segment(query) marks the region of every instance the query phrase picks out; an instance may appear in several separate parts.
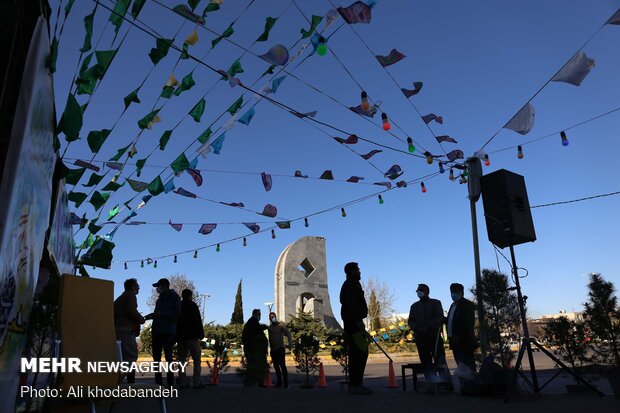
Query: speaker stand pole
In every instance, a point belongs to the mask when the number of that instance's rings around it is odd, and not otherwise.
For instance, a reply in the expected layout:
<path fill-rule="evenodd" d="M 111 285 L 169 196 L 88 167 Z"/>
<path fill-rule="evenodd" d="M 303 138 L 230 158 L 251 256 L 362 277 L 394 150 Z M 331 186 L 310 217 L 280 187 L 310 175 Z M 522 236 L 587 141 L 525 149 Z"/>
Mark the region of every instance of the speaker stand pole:
<path fill-rule="evenodd" d="M 513 374 L 504 399 L 504 402 L 508 402 L 510 396 L 517 379 L 517 374 L 519 373 L 525 350 L 527 352 L 532 381 L 532 387 L 535 393 L 539 393 L 540 389 L 537 378 L 535 365 L 532 351 L 530 337 L 527 322 L 524 302 L 519 280 L 518 269 L 516 262 L 513 245 L 509 245 L 512 263 L 512 272 L 517 293 L 518 302 L 521 318 L 523 333 L 522 344 L 514 368 Z"/>
<path fill-rule="evenodd" d="M 472 228 L 472 233 L 474 253 L 475 272 L 477 305 L 479 328 L 479 336 L 481 352 L 483 359 L 486 358 L 487 352 L 486 327 L 486 321 L 484 315 L 483 303 L 481 299 L 481 280 L 480 257 L 479 250 L 478 231 L 476 209 L 476 202 L 470 196 L 470 205 Z"/>

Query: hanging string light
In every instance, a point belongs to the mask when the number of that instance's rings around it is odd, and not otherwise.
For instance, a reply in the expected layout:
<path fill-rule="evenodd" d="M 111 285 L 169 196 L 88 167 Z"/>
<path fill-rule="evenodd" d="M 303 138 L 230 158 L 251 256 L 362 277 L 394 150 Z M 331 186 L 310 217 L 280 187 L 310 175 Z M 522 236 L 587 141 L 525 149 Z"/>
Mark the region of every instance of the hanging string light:
<path fill-rule="evenodd" d="M 433 155 L 429 152 L 428 151 L 423 154 L 426 156 L 426 161 L 429 165 L 433 163 Z"/>
<path fill-rule="evenodd" d="M 384 202 L 384 201 L 381 195 L 379 194 L 378 196 L 379 204 L 383 204 Z"/>
<path fill-rule="evenodd" d="M 452 168 L 450 168 L 449 179 L 450 181 L 454 181 L 455 179 L 454 172 Z"/>
<path fill-rule="evenodd" d="M 426 186 L 425 188 L 424 182 L 421 182 L 421 187 L 422 193 L 426 193 L 427 191 Z"/>
<path fill-rule="evenodd" d="M 126 262 L 124 264 L 124 269 L 127 270 L 128 268 L 128 266 Z"/>
<path fill-rule="evenodd" d="M 442 162 L 440 160 L 439 165 L 439 171 L 441 174 L 445 173 L 445 170 Z"/>
<path fill-rule="evenodd" d="M 198 252 L 196 249 L 193 256 L 193 258 L 197 258 L 198 256 Z"/>
<path fill-rule="evenodd" d="M 491 163 L 488 155 L 489 154 L 485 154 L 484 158 L 484 162 L 485 166 L 489 167 Z"/>
<path fill-rule="evenodd" d="M 218 243 L 216 247 L 216 252 L 220 252 L 220 244 Z"/>
<path fill-rule="evenodd" d="M 568 146 L 569 144 L 569 142 L 567 138 L 566 134 L 563 130 L 560 134 L 561 138 L 561 142 L 563 146 Z"/>
<path fill-rule="evenodd" d="M 518 149 L 517 158 L 519 159 L 523 159 L 524 156 L 523 152 L 521 144 L 520 146 L 519 144 Z"/>
<path fill-rule="evenodd" d="M 177 263 L 178 259 L 177 261 L 177 255 L 175 255 L 173 261 L 175 263 Z"/>
<path fill-rule="evenodd" d="M 154 268 L 157 268 L 158 267 L 158 263 L 156 259 L 154 262 Z"/>
<path fill-rule="evenodd" d="M 141 264 L 141 268 L 144 268 L 144 262 L 142 259 Z"/>
<path fill-rule="evenodd" d="M 367 93 L 364 91 L 362 91 L 361 94 L 361 106 L 362 110 L 367 111 L 370 109 L 370 102 L 369 104 Z"/>
<path fill-rule="evenodd" d="M 244 236 L 242 245 L 245 247 L 247 246 L 247 240 Z"/>
<path fill-rule="evenodd" d="M 327 52 L 328 49 L 326 44 L 326 40 L 324 37 L 320 36 L 319 35 L 318 43 L 316 49 L 316 53 L 320 56 L 324 56 Z"/>
<path fill-rule="evenodd" d="M 342 206 L 341 209 L 341 215 L 343 218 L 347 216 L 346 213 L 345 209 Z"/>
<path fill-rule="evenodd" d="M 273 228 L 271 231 L 271 238 L 274 239 L 276 238 L 275 230 Z"/>
<path fill-rule="evenodd" d="M 386 132 L 387 131 L 391 129 L 391 126 L 386 113 L 382 113 L 381 116 L 383 124 L 383 128 Z"/>
<path fill-rule="evenodd" d="M 407 137 L 408 150 L 410 153 L 414 153 L 416 149 L 414 145 L 413 141 L 411 137 Z"/>

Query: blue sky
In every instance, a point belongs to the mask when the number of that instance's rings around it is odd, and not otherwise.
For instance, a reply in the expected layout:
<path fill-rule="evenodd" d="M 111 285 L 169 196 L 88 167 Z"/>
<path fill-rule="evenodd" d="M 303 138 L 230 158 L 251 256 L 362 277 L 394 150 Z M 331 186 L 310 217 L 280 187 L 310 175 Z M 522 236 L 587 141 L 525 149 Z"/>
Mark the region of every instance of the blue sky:
<path fill-rule="evenodd" d="M 382 206 L 375 197 L 346 208 L 347 218 L 342 218 L 338 209 L 310 218 L 309 228 L 296 221 L 290 230 L 276 230 L 276 240 L 267 232 L 249 236 L 247 247 L 236 241 L 200 251 L 196 260 L 189 254 L 158 260 L 158 268 L 130 262 L 124 271 L 123 261 L 162 256 L 221 242 L 250 233 L 243 225 L 220 225 L 210 236 L 197 233 L 199 225 L 187 225 L 178 233 L 164 223 L 235 223 L 271 220 L 254 213 L 170 193 L 153 198 L 135 219 L 154 224 L 121 227 L 115 235 L 115 263 L 110 270 L 94 270 L 91 275 L 115 281 L 117 295 L 125 278 L 136 276 L 143 286 L 138 302 L 145 313 L 150 283 L 173 273 L 183 273 L 211 297 L 206 306 L 206 321 L 229 322 L 237 284 L 243 277 L 245 315 L 273 299 L 273 273 L 278 255 L 290 243 L 305 235 L 325 236 L 331 300 L 338 315 L 337 299 L 346 261 L 359 261 L 363 277 L 375 276 L 388 283 L 396 294 L 395 311 L 406 312 L 415 298 L 415 286 L 423 281 L 448 308 L 450 283 L 459 282 L 469 287 L 474 283 L 470 214 L 466 186 L 448 180 L 447 172 L 424 182 L 429 192 L 421 194 L 419 183 L 384 193 Z M 371 24 L 352 26 L 375 54 L 387 55 L 393 47 L 408 57 L 387 69 L 401 87 L 411 88 L 414 81 L 425 82 L 420 94 L 410 99 L 423 114 L 443 115 L 444 125 L 429 124 L 436 135 L 451 135 L 459 144 L 444 143 L 444 150 L 462 149 L 468 157 L 512 117 L 620 6 L 619 1 L 578 1 L 526 0 L 516 3 L 490 1 L 383 1 L 373 7 Z M 244 203 L 248 209 L 260 211 L 267 202 L 277 206 L 279 218 L 295 219 L 383 190 L 379 186 L 273 176 L 273 190 L 264 191 L 259 173 L 292 175 L 296 169 L 315 178 L 330 168 L 337 180 L 362 175 L 367 183 L 387 180 L 376 169 L 329 137 L 344 135 L 322 127 L 327 134 L 264 100 L 256 106 L 256 115 L 249 126 L 238 125 L 228 133 L 221 154 L 200 158 L 199 169 L 257 173 L 247 175 L 203 171 L 204 184 L 198 189 L 187 173 L 175 179 L 175 184 L 211 200 Z M 617 191 L 615 162 L 620 146 L 617 136 L 620 111 L 566 132 L 571 144 L 563 148 L 558 135 L 524 146 L 524 159 L 518 161 L 515 150 L 495 151 L 552 133 L 620 106 L 616 95 L 620 81 L 620 58 L 615 51 L 620 37 L 620 26 L 604 26 L 583 50 L 597 64 L 580 87 L 551 81 L 532 102 L 536 110 L 536 125 L 526 137 L 504 128 L 487 147 L 492 163 L 485 174 L 503 168 L 524 175 L 532 206 Z M 530 273 L 521 283 L 532 315 L 579 310 L 586 296 L 587 273 L 599 272 L 617 284 L 620 272 L 612 253 L 619 250 L 617 218 L 620 196 L 532 210 L 538 241 L 516 247 L 518 264 Z M 397 87 L 347 24 L 330 36 L 327 56 L 312 56 L 292 71 L 297 77 L 347 106 L 359 105 L 360 89 L 337 61 L 342 61 L 355 79 L 400 128 L 391 129 L 402 141 L 408 136 L 436 155 L 443 151 Z M 138 179 L 150 181 L 169 164 L 242 93 L 203 66 L 194 70 L 195 87 L 166 103 L 160 114 L 162 121 L 141 135 L 133 163 L 156 148 L 161 134 L 175 125 L 213 84 L 200 124 L 187 117 L 175 131 L 165 151 L 156 150 Z M 147 55 L 155 40 L 133 27 L 85 113 L 81 139 L 68 146 L 65 158 L 91 160 L 85 137 L 90 130 L 111 128 L 123 110 L 122 98 L 138 86 L 153 66 Z M 249 1 L 227 1 L 206 19 L 206 26 L 221 33 L 237 17 L 231 40 L 247 48 L 262 32 L 266 16 L 280 17 L 266 42 L 253 44 L 251 53 L 261 55 L 276 43 L 291 46 L 309 24 L 290 0 L 256 1 L 241 15 Z M 371 124 L 289 75 L 273 98 L 302 112 L 318 111 L 316 119 L 396 149 L 407 150 L 407 145 L 382 130 L 378 114 Z M 173 49 L 151 72 L 139 95 L 142 103 L 133 105 L 121 118 L 95 160 L 106 161 L 138 134 L 136 121 L 150 111 L 179 56 Z M 75 3 L 61 38 L 55 84 L 59 117 L 80 55 L 84 32 L 82 20 L 94 7 L 92 0 Z M 225 70 L 240 55 L 244 72 L 237 77 L 250 86 L 268 66 L 264 61 L 224 40 L 205 57 L 206 64 Z M 195 26 L 150 0 L 138 18 L 169 39 L 180 29 L 176 44 L 181 44 Z M 436 172 L 439 166 L 399 152 L 387 150 L 371 159 L 382 172 L 399 163 L 407 181 Z M 97 50 L 110 49 L 113 31 L 107 20 L 110 12 L 99 6 L 95 20 L 93 46 L 105 28 Z M 488 241 L 480 202 L 478 212 L 482 268 L 497 268 L 496 254 Z M 296 1 L 306 15 L 323 15 L 334 6 L 328 1 Z M 201 58 L 215 36 L 198 28 L 200 40 L 189 52 Z M 104 211 L 131 198 L 135 193 L 126 185 L 111 197 Z M 197 66 L 190 60 L 181 60 L 173 72 L 179 80 Z M 361 141 L 352 148 L 364 154 L 376 146 Z M 87 202 L 75 212 L 96 216 Z M 114 48 L 131 25 L 124 22 Z M 290 70 L 308 54 L 308 50 L 286 69 Z M 341 25 L 342 18 L 327 30 L 328 35 Z M 230 117 L 227 113 L 213 127 L 220 127 Z M 128 177 L 135 167 L 128 165 L 121 176 Z M 192 160 L 198 144 L 185 151 Z M 508 263 L 500 257 L 501 270 L 509 271 Z M 83 188 L 88 172 L 75 190 L 88 192 Z M 84 230 L 75 237 L 79 243 L 86 235 Z M 254 88 L 265 85 L 264 77 Z"/>

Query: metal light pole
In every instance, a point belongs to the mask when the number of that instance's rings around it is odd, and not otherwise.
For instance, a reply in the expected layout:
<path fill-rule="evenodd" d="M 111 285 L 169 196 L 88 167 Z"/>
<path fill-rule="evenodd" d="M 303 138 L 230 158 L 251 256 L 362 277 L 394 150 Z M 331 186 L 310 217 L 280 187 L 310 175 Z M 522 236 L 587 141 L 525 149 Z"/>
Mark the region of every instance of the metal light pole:
<path fill-rule="evenodd" d="M 202 321 L 204 325 L 205 319 L 205 306 L 206 302 L 210 297 L 210 295 L 205 293 L 204 294 L 200 294 L 200 297 L 202 297 Z"/>

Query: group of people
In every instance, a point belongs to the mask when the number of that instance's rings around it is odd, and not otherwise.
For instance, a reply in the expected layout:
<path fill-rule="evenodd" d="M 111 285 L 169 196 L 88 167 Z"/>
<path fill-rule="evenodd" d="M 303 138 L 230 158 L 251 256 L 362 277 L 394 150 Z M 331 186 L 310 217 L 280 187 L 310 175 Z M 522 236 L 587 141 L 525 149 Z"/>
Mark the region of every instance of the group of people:
<path fill-rule="evenodd" d="M 187 288 L 183 290 L 180 298 L 175 290 L 171 289 L 169 279 L 163 278 L 153 284 L 158 294 L 153 313 L 143 316 L 138 312 L 137 297 L 140 287 L 135 277 L 124 281 L 124 292 L 114 301 L 114 316 L 116 336 L 121 343 L 123 361 L 133 362 L 137 361 L 138 353 L 136 338 L 140 333 L 140 326 L 147 320 L 152 320 L 152 354 L 154 362 L 160 362 L 163 351 L 166 362 L 173 362 L 173 346 L 177 342 L 178 352 L 178 361 L 185 362 L 189 353 L 192 358 L 194 368 L 193 373 L 193 387 L 203 387 L 200 381 L 201 369 L 201 349 L 200 342 L 204 337 L 203 322 L 197 305 L 193 300 L 193 292 Z M 179 384 L 183 387 L 189 387 L 188 379 L 184 371 L 179 373 Z M 168 372 L 166 385 L 171 388 L 174 384 L 174 373 Z M 155 383 L 162 385 L 163 381 L 162 373 L 155 373 Z M 135 383 L 135 373 L 128 373 L 127 379 L 128 383 Z"/>
<path fill-rule="evenodd" d="M 464 297 L 464 285 L 454 282 L 450 287 L 452 302 L 446 318 L 440 300 L 430 298 L 430 288 L 425 284 L 419 284 L 416 291 L 419 300 L 411 305 L 408 324 L 412 331 L 426 380 L 434 380 L 436 376 L 441 380 L 447 380 L 447 375 L 442 333 L 445 325 L 449 344 L 457 364 L 463 364 L 475 371 L 474 351 L 479 346 L 474 333 L 475 305 Z M 357 263 L 351 262 L 344 266 L 346 278 L 340 291 L 341 315 L 344 324 L 345 338 L 349 353 L 349 392 L 353 394 L 372 394 L 371 388 L 363 386 L 363 377 L 368 355 L 368 347 L 372 340 L 365 328 L 364 320 L 368 315 L 368 309 L 361 283 L 361 272 Z"/>

